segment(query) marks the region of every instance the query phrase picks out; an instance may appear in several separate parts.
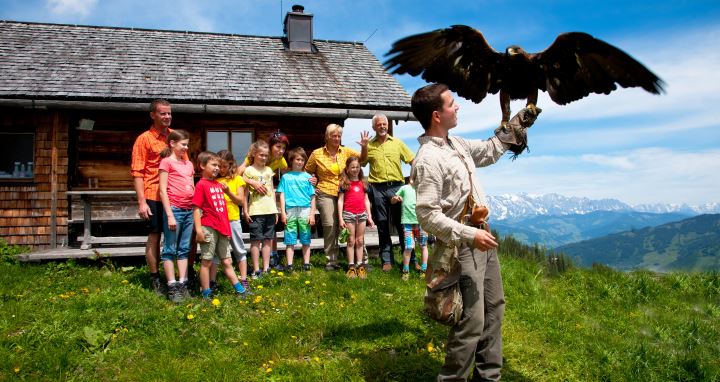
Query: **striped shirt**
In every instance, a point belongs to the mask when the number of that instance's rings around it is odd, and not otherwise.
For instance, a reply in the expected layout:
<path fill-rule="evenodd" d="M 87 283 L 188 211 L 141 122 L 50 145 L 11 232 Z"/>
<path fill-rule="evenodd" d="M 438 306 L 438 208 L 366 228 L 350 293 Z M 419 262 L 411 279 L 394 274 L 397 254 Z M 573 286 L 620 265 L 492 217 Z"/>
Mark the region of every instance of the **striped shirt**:
<path fill-rule="evenodd" d="M 471 190 L 471 184 L 467 177 L 471 176 L 473 196 L 476 203 L 486 205 L 485 194 L 478 181 L 475 171 L 470 173 L 462 161 L 464 160 L 469 169 L 487 166 L 496 162 L 508 148 L 494 136 L 487 141 L 475 140 L 467 140 L 457 137 L 449 137 L 449 144 L 441 138 L 422 135 L 418 139 L 420 147 L 414 161 L 411 176 L 417 194 L 416 211 L 420 226 L 446 244 L 457 246 L 464 244 L 472 245 L 477 229 L 463 224 L 458 221 Z"/>
<path fill-rule="evenodd" d="M 338 148 L 335 160 L 329 153 L 326 146 L 313 150 L 305 166 L 305 171 L 311 174 L 315 174 L 319 180 L 315 190 L 333 196 L 337 196 L 339 191 L 339 185 L 340 175 L 344 170 L 347 158 L 353 156 L 360 157 L 360 153 L 352 149 L 342 146 Z"/>

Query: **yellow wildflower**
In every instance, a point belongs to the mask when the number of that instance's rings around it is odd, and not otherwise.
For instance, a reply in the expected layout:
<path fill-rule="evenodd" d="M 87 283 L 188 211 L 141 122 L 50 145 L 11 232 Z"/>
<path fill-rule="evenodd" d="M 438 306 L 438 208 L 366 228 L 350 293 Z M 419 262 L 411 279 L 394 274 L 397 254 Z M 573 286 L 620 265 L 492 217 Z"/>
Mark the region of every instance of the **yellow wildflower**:
<path fill-rule="evenodd" d="M 305 283 L 307 285 L 308 285 L 312 282 L 310 280 L 306 280 Z"/>
<path fill-rule="evenodd" d="M 16 367 L 15 366 L 14 371 L 16 374 L 20 372 L 21 368 L 20 370 L 20 367 Z"/>
<path fill-rule="evenodd" d="M 272 368 L 267 368 L 266 371 L 266 373 L 268 373 L 272 372 Z"/>
<path fill-rule="evenodd" d="M 430 353 L 434 351 L 434 345 L 432 343 L 428 343 L 427 346 L 427 351 Z"/>
<path fill-rule="evenodd" d="M 283 277 L 284 275 L 285 274 L 281 271 L 279 272 L 277 272 L 277 274 L 279 277 Z"/>
<path fill-rule="evenodd" d="M 212 305 L 216 307 L 220 305 L 220 300 L 216 298 L 215 297 L 212 301 Z"/>
<path fill-rule="evenodd" d="M 81 288 L 81 290 L 84 294 L 88 294 L 89 293 L 89 289 L 87 288 Z"/>
<path fill-rule="evenodd" d="M 120 282 L 123 284 L 127 284 L 130 282 L 126 279 L 125 279 Z"/>
<path fill-rule="evenodd" d="M 192 320 L 194 319 L 194 315 L 192 314 L 188 314 L 186 318 L 188 319 L 186 320 Z"/>
<path fill-rule="evenodd" d="M 263 289 L 263 285 L 259 285 L 255 288 L 259 289 Z"/>

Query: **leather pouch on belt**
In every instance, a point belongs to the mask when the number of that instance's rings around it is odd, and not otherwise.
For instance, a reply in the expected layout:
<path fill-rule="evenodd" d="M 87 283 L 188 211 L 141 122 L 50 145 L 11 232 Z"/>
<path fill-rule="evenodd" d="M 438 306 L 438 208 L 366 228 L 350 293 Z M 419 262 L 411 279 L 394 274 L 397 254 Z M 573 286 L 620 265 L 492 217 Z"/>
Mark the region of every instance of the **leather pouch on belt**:
<path fill-rule="evenodd" d="M 490 233 L 490 227 L 486 220 L 488 216 L 489 212 L 488 208 L 483 205 L 474 205 L 471 213 L 469 219 L 469 225 L 482 229 Z"/>

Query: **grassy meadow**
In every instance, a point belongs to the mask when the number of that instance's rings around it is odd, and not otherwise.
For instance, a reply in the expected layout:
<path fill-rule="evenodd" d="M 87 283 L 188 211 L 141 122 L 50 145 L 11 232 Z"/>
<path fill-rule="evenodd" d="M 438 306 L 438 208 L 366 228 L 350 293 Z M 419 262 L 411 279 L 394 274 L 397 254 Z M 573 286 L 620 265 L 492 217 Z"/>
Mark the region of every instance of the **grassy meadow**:
<path fill-rule="evenodd" d="M 423 282 L 418 273 L 404 283 L 397 268 L 388 274 L 379 271 L 377 262 L 367 280 L 347 280 L 342 272 L 329 273 L 322 270 L 323 255 L 312 255 L 315 266 L 311 273 L 273 274 L 253 283 L 253 295 L 241 300 L 233 296 L 231 286 L 221 277 L 221 291 L 213 303 L 196 298 L 180 306 L 155 296 L 150 289 L 147 270 L 139 258 L 125 263 L 100 258 L 81 262 L 53 262 L 41 264 L 18 264 L 6 253 L 0 262 L 0 381 L 22 380 L 233 381 L 431 381 L 442 364 L 447 328 L 428 320 L 422 313 Z M 547 260 L 510 244 L 504 246 L 514 252 L 500 254 L 507 302 L 504 326 L 504 381 L 720 381 L 720 275 L 676 273 L 661 275 L 642 271 L 622 273 L 601 267 L 550 272 Z"/>

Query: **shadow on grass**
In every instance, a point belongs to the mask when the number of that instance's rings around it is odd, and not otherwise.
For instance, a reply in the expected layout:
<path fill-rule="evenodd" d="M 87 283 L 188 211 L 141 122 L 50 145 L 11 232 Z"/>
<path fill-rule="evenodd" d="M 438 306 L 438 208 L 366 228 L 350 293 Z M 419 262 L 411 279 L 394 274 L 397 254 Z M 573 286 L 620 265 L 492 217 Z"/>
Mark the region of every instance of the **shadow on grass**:
<path fill-rule="evenodd" d="M 360 338 L 364 339 L 368 342 L 379 342 L 384 337 L 396 336 L 398 333 L 411 332 L 410 338 L 417 338 L 415 342 L 408 342 L 400 346 L 385 347 L 381 345 L 375 346 L 369 351 L 365 348 L 348 352 L 351 358 L 357 360 L 363 377 L 368 381 L 434 381 L 443 363 L 444 354 L 432 354 L 425 351 L 427 334 L 421 330 L 407 326 L 397 319 L 376 322 L 356 327 L 336 327 L 329 330 L 324 341 L 333 346 L 356 341 Z M 502 371 L 502 380 L 528 382 L 532 381 L 506 362 Z"/>

